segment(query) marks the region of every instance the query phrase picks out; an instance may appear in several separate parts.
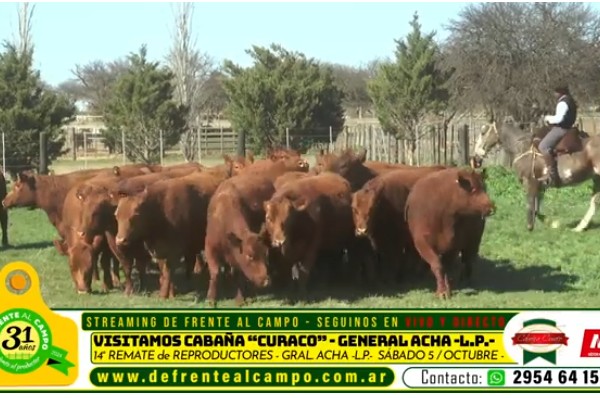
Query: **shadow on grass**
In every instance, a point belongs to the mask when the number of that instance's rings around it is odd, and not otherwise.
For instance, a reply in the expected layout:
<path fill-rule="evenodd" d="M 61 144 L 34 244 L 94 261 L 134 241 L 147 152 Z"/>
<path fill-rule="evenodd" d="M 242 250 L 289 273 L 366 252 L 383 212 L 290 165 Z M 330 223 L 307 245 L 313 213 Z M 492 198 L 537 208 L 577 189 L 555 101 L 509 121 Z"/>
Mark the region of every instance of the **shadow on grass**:
<path fill-rule="evenodd" d="M 471 296 L 483 291 L 495 293 L 511 293 L 532 291 L 555 292 L 568 292 L 574 290 L 573 285 L 579 278 L 574 275 L 565 274 L 558 269 L 548 265 L 531 265 L 517 268 L 508 258 L 494 261 L 481 257 L 473 267 L 473 281 L 470 287 L 458 283 L 455 270 L 451 274 L 452 278 L 451 287 L 454 292 L 469 288 L 463 294 Z M 376 296 L 392 298 L 416 290 L 430 290 L 433 296 L 435 288 L 435 280 L 428 267 L 424 266 L 417 274 L 405 279 L 400 283 L 368 287 L 360 284 L 335 280 L 333 284 L 326 284 L 322 278 L 312 278 L 309 283 L 308 298 L 298 301 L 308 305 L 329 300 L 345 301 L 350 304 L 365 298 Z M 208 272 L 203 272 L 199 275 L 194 274 L 190 280 L 183 272 L 175 272 L 172 278 L 178 294 L 198 293 L 198 299 L 204 300 L 208 286 Z M 295 302 L 294 285 L 289 283 L 287 287 L 277 286 L 266 289 L 255 289 L 247 280 L 244 290 L 246 299 L 253 300 L 267 295 L 293 305 Z M 218 290 L 218 301 L 234 298 L 238 286 L 230 275 L 223 274 L 219 277 Z M 139 278 L 134 274 L 134 282 L 136 294 L 154 294 L 160 289 L 159 279 L 160 275 L 155 271 L 145 274 L 144 291 L 139 291 Z"/>
<path fill-rule="evenodd" d="M 468 295 L 476 295 L 480 292 L 485 291 L 495 293 L 511 293 L 532 291 L 555 292 L 566 292 L 574 290 L 573 285 L 579 278 L 574 275 L 565 274 L 558 269 L 549 265 L 529 265 L 518 269 L 510 260 L 504 259 L 493 261 L 481 257 L 474 266 L 471 286 L 467 286 L 463 283 L 459 284 L 455 270 L 451 274 L 451 287 L 454 292 L 467 288 L 474 291 L 464 292 Z M 376 295 L 384 297 L 397 297 L 415 290 L 431 290 L 432 296 L 435 290 L 435 280 L 427 265 L 417 273 L 399 283 L 390 285 L 384 287 L 372 288 L 354 284 L 327 286 L 314 286 L 309 290 L 307 300 L 301 300 L 306 303 L 314 303 L 330 299 L 345 301 L 350 303 Z M 273 292 L 274 298 L 292 302 L 293 295 L 287 290 Z"/>
<path fill-rule="evenodd" d="M 22 244 L 14 245 L 16 244 L 11 244 L 7 247 L 3 248 L 6 250 L 38 250 L 45 249 L 50 247 L 54 247 L 54 246 L 53 242 L 47 241 L 44 241 L 40 242 L 30 242 Z"/>

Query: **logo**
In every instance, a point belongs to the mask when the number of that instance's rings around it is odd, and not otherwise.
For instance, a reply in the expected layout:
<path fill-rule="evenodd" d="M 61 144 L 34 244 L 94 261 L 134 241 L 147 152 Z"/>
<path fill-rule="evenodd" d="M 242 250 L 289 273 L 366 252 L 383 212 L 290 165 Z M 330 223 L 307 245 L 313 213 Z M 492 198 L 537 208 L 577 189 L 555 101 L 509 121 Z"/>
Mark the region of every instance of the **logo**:
<path fill-rule="evenodd" d="M 600 357 L 600 329 L 585 329 L 584 333 L 581 352 L 581 357 Z"/>
<path fill-rule="evenodd" d="M 0 314 L 0 369 L 10 373 L 18 374 L 31 373 L 45 364 L 68 376 L 68 368 L 75 366 L 66 359 L 66 351 L 52 345 L 52 334 L 50 328 L 45 320 L 35 312 L 27 309 L 13 309 Z"/>
<path fill-rule="evenodd" d="M 62 317 L 54 313 L 46 306 L 41 295 L 38 275 L 31 265 L 16 261 L 0 268 L 0 387 L 19 386 L 59 386 L 70 385 L 77 379 L 78 373 L 77 363 L 78 359 L 78 331 L 76 323 L 72 319 Z"/>
<path fill-rule="evenodd" d="M 487 382 L 488 386 L 504 386 L 505 384 L 505 371 L 500 369 L 491 369 L 493 370 L 488 370 L 487 375 Z"/>
<path fill-rule="evenodd" d="M 568 338 L 556 325 L 555 321 L 544 319 L 535 319 L 523 322 L 523 328 L 512 337 L 512 345 L 518 345 L 523 351 L 523 364 L 526 364 L 539 357 L 553 364 L 556 364 L 556 351 L 563 346 L 567 346 Z"/>

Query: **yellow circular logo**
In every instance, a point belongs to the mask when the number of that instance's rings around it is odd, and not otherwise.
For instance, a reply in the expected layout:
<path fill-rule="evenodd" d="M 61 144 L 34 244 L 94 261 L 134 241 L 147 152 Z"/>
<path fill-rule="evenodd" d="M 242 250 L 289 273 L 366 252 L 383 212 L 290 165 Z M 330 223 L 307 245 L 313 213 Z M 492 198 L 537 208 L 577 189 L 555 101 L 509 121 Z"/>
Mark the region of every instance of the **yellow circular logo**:
<path fill-rule="evenodd" d="M 25 271 L 21 270 L 14 270 L 8 274 L 5 280 L 5 284 L 8 291 L 14 294 L 20 295 L 26 293 L 30 289 L 31 285 L 31 279 Z"/>

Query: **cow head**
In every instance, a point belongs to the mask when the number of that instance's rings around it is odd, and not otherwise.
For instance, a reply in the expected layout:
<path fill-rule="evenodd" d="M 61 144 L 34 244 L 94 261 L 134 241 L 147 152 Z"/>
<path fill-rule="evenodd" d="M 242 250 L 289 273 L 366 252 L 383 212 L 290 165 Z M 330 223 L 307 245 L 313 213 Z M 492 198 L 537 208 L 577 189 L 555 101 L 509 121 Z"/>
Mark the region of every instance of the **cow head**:
<path fill-rule="evenodd" d="M 117 222 L 117 233 L 115 239 L 118 246 L 125 246 L 137 239 L 147 231 L 149 216 L 147 209 L 148 205 L 148 188 L 146 187 L 142 192 L 136 195 L 126 196 L 120 198 L 114 214 Z"/>
<path fill-rule="evenodd" d="M 227 239 L 233 247 L 232 253 L 235 259 L 245 276 L 258 287 L 268 287 L 270 284 L 270 279 L 267 270 L 266 262 L 267 256 L 266 235 L 264 231 L 259 234 L 247 231 L 239 236 L 231 232 L 227 234 Z"/>
<path fill-rule="evenodd" d="M 226 166 L 228 170 L 228 176 L 234 176 L 238 175 L 243 172 L 243 170 L 251 165 L 253 161 L 251 161 L 247 158 L 243 156 L 237 155 L 232 157 L 226 154 L 223 156 Z"/>
<path fill-rule="evenodd" d="M 374 210 L 378 201 L 380 188 L 378 184 L 377 186 L 363 188 L 352 195 L 352 211 L 355 228 L 355 232 L 356 236 L 365 236 L 373 231 L 369 231 L 369 226 L 371 219 L 373 210 Z"/>
<path fill-rule="evenodd" d="M 35 207 L 37 203 L 37 179 L 38 177 L 29 173 L 18 173 L 13 184 L 11 191 L 7 193 L 2 202 L 2 206 L 6 209 L 14 207 Z"/>
<path fill-rule="evenodd" d="M 301 154 L 297 151 L 292 149 L 283 149 L 281 148 L 277 149 L 271 148 L 267 153 L 267 158 L 274 162 L 276 162 L 280 160 L 284 160 L 292 158 L 301 158 Z"/>
<path fill-rule="evenodd" d="M 63 241 L 55 240 L 54 243 L 59 252 L 68 256 L 69 260 L 69 267 L 71 275 L 76 291 L 80 294 L 90 293 L 93 289 L 91 288 L 94 268 L 97 257 L 97 253 L 103 239 L 102 236 L 95 236 L 90 244 L 79 236 L 73 229 L 68 235 L 67 242 Z"/>
<path fill-rule="evenodd" d="M 303 212 L 307 209 L 308 203 L 305 198 L 301 197 L 295 198 L 291 198 L 286 196 L 267 201 L 263 204 L 265 212 L 265 226 L 271 241 L 271 245 L 285 250 L 290 227 L 300 215 Z"/>
<path fill-rule="evenodd" d="M 113 212 L 114 206 L 111 205 L 111 199 L 109 195 L 109 190 L 105 187 L 96 187 L 85 184 L 81 184 L 77 189 L 76 193 L 77 199 L 83 202 L 82 207 L 79 231 L 78 232 L 79 236 L 89 238 L 107 229 L 108 223 L 114 220 Z"/>
<path fill-rule="evenodd" d="M 458 170 L 455 182 L 458 188 L 453 190 L 455 193 L 453 201 L 457 207 L 457 212 L 467 215 L 480 215 L 484 217 L 491 215 L 495 210 L 495 205 L 490 199 L 485 188 L 484 175 L 473 170 Z"/>

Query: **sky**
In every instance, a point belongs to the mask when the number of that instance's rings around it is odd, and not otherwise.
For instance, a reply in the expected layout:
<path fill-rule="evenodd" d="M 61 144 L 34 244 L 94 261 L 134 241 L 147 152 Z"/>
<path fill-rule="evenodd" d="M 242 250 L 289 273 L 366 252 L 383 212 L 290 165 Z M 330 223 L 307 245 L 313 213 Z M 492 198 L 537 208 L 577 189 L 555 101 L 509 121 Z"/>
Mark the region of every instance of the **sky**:
<path fill-rule="evenodd" d="M 463 2 L 329 3 L 294 3 L 290 2 L 270 3 L 204 3 L 196 2 L 192 27 L 200 50 L 220 61 L 230 59 L 244 66 L 249 65 L 249 59 L 244 51 L 254 45 L 266 46 L 276 42 L 287 49 L 301 52 L 324 61 L 357 65 L 379 58 L 392 56 L 395 46 L 394 40 L 407 35 L 413 12 L 418 11 L 423 29 L 427 31 L 436 30 L 440 38 L 444 38 L 444 26 L 450 18 L 456 17 L 467 3 Z M 55 85 L 73 77 L 71 72 L 76 64 L 83 64 L 95 60 L 110 61 L 138 50 L 142 44 L 147 44 L 149 56 L 155 60 L 163 60 L 171 41 L 170 28 L 173 18 L 171 3 L 91 2 L 65 3 L 35 2 L 32 33 L 35 50 L 35 65 L 46 82 Z M 17 8 L 20 3 L 0 3 L 0 40 L 12 40 L 17 32 Z"/>

